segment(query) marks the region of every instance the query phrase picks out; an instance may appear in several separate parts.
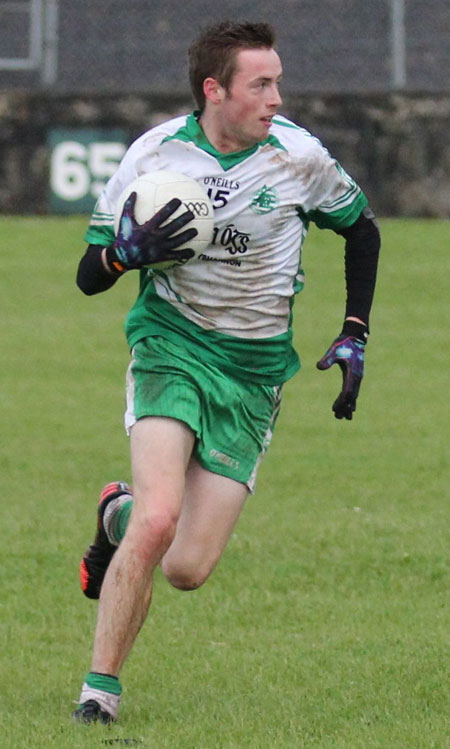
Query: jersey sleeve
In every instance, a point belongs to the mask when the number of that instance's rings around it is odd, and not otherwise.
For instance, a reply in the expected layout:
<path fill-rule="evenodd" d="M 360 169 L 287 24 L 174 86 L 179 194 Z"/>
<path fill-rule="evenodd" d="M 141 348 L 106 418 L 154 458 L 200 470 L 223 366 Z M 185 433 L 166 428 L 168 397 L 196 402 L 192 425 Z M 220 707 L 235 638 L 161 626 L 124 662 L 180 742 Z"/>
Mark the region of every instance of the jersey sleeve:
<path fill-rule="evenodd" d="M 311 174 L 310 191 L 306 215 L 312 221 L 321 229 L 339 230 L 352 225 L 356 220 L 368 202 L 365 195 L 353 179 L 317 140 L 314 145 Z"/>
<path fill-rule="evenodd" d="M 124 189 L 138 176 L 137 166 L 139 162 L 139 156 L 142 146 L 139 139 L 130 146 L 125 154 L 117 170 L 108 182 L 99 197 L 94 208 L 87 231 L 83 237 L 87 243 L 108 246 L 115 240 L 114 225 L 114 219 L 117 202 Z"/>

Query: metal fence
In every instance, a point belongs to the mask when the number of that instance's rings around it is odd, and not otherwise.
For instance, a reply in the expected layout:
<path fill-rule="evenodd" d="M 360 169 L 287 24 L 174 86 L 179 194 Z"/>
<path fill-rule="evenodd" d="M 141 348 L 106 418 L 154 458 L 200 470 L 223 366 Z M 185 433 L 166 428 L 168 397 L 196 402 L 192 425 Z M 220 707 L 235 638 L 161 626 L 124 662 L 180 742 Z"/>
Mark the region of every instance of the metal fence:
<path fill-rule="evenodd" d="M 243 0 L 190 0 L 0 0 L 0 89 L 49 90 L 58 93 L 97 92 L 171 92 L 178 94 L 187 92 L 186 54 L 189 43 L 203 25 L 226 18 L 270 21 L 275 27 L 285 71 L 285 92 L 384 92 L 394 89 L 431 92 L 450 91 L 450 0 L 275 0 L 261 0 L 256 3 Z"/>

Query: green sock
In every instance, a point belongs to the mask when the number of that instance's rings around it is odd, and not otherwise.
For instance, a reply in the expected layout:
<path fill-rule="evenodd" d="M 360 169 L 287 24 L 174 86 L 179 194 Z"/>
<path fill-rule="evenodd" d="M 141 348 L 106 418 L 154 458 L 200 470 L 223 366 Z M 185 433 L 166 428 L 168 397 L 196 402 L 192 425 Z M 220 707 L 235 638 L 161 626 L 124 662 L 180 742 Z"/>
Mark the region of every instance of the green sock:
<path fill-rule="evenodd" d="M 122 504 L 116 511 L 111 519 L 110 531 L 113 539 L 119 544 L 125 534 L 132 508 L 133 500 L 131 499 Z"/>
<path fill-rule="evenodd" d="M 103 674 L 95 672 L 89 672 L 85 680 L 85 684 L 92 689 L 94 689 L 116 695 L 120 695 L 122 692 L 122 688 L 118 678 L 107 674 Z"/>

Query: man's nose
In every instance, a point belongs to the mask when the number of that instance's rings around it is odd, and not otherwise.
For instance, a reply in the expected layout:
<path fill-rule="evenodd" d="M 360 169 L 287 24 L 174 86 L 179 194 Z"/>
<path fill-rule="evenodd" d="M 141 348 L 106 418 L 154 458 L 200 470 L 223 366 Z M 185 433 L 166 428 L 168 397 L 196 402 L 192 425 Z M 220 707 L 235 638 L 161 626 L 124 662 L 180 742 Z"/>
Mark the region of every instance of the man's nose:
<path fill-rule="evenodd" d="M 282 99 L 279 90 L 278 85 L 274 84 L 271 88 L 271 91 L 270 104 L 277 107 L 281 105 L 282 103 Z"/>

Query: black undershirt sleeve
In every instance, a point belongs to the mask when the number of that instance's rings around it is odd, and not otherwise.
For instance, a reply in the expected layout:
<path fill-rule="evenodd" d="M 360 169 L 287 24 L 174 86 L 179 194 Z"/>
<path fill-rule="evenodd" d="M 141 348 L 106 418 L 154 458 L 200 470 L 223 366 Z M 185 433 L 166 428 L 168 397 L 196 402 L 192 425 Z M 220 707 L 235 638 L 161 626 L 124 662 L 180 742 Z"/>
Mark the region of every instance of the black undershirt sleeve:
<path fill-rule="evenodd" d="M 81 291 L 87 295 L 93 295 L 107 290 L 113 286 L 122 274 L 118 273 L 108 272 L 103 264 L 101 254 L 104 247 L 90 244 L 87 249 L 79 264 L 78 269 L 76 282 Z"/>
<path fill-rule="evenodd" d="M 375 289 L 380 245 L 380 234 L 372 212 L 366 207 L 353 225 L 336 232 L 344 237 L 346 241 L 345 248 L 345 273 L 347 294 L 345 316 L 357 317 L 369 325 L 369 317 Z"/>

